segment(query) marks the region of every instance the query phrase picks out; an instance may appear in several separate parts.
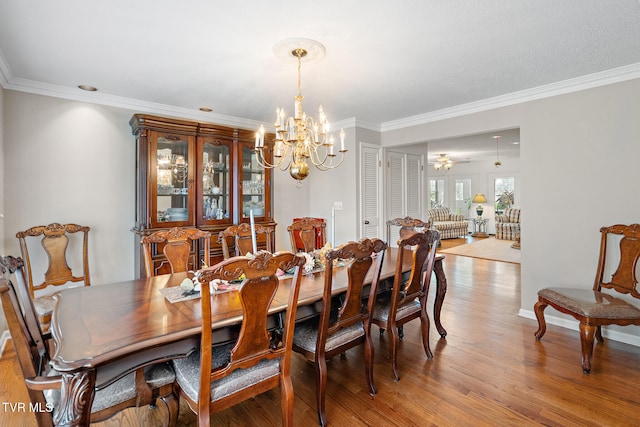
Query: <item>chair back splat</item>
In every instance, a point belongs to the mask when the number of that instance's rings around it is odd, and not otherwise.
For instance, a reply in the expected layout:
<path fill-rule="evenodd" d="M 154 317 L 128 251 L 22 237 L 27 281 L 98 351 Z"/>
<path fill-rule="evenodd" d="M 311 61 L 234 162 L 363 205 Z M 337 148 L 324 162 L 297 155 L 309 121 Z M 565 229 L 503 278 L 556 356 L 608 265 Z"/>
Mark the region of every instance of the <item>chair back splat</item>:
<path fill-rule="evenodd" d="M 249 253 L 253 253 L 253 245 L 251 231 L 251 227 L 249 223 L 242 223 L 238 225 L 233 225 L 220 232 L 218 236 L 218 242 L 222 247 L 224 260 L 233 256 L 243 256 Z M 275 252 L 275 226 L 271 225 L 255 224 L 256 237 L 258 250 L 266 250 L 270 252 Z"/>
<path fill-rule="evenodd" d="M 293 223 L 287 227 L 290 237 L 291 247 L 293 252 L 311 252 L 315 250 L 320 249 L 325 246 L 326 240 L 325 233 L 326 225 L 325 221 L 318 218 L 304 217 L 295 219 Z"/>
<path fill-rule="evenodd" d="M 198 280 L 201 284 L 202 328 L 200 349 L 186 358 L 174 361 L 180 395 L 197 414 L 200 426 L 209 426 L 211 412 L 217 412 L 276 387 L 280 386 L 283 425 L 293 426 L 293 388 L 290 375 L 290 363 L 293 331 L 302 272 L 299 268 L 305 264 L 305 258 L 289 252 L 279 252 L 275 254 L 262 250 L 254 257 L 241 256 L 230 258 L 197 273 Z M 239 336 L 235 343 L 212 347 L 212 320 L 210 283 L 221 280 L 231 281 L 239 279 L 243 274 L 244 279 L 237 293 L 242 309 L 242 324 Z M 272 331 L 268 330 L 269 307 L 280 285 L 290 287 L 286 315 L 282 329 Z M 285 271 L 296 268 L 291 283 L 280 283 L 276 273 L 278 268 Z"/>
<path fill-rule="evenodd" d="M 582 369 L 585 374 L 590 373 L 592 365 L 594 338 L 603 343 L 602 326 L 611 325 L 640 325 L 640 293 L 638 287 L 637 272 L 640 255 L 640 224 L 623 225 L 619 224 L 601 228 L 600 254 L 594 283 L 592 289 L 571 287 L 554 287 L 544 288 L 538 291 L 538 300 L 534 306 L 534 310 L 538 323 L 538 329 L 534 335 L 539 341 L 546 332 L 546 323 L 543 312 L 548 305 L 561 312 L 570 315 L 579 321 L 582 356 Z"/>
<path fill-rule="evenodd" d="M 294 334 L 293 348 L 315 364 L 316 368 L 316 396 L 319 422 L 323 426 L 327 425 L 325 410 L 325 401 L 327 374 L 327 359 L 344 352 L 349 349 L 364 343 L 365 365 L 365 372 L 371 396 L 376 395 L 376 390 L 373 377 L 373 344 L 370 332 L 371 315 L 375 302 L 382 264 L 387 246 L 381 239 L 366 239 L 356 242 L 350 242 L 326 253 L 323 296 L 320 316 L 297 324 Z M 334 281 L 347 282 L 347 292 L 334 300 L 332 293 Z M 346 267 L 338 270 L 336 263 L 340 260 L 346 260 Z M 371 279 L 368 295 L 366 295 L 365 280 Z M 335 305 L 339 306 L 336 311 Z"/>
<path fill-rule="evenodd" d="M 210 247 L 210 232 L 193 228 L 176 228 L 178 227 L 167 230 L 160 230 L 142 238 L 141 243 L 143 247 L 146 275 L 150 277 L 158 275 L 163 269 L 165 263 L 169 263 L 172 273 L 188 271 L 191 267 L 195 270 L 201 267 L 201 263 L 209 265 Z M 153 245 L 157 245 L 156 253 L 160 252 L 160 247 L 165 258 L 165 261 L 154 263 L 154 254 Z M 194 242 L 201 241 L 202 252 L 203 256 L 202 261 L 199 254 L 200 248 L 193 249 Z M 193 257 L 194 251 L 196 255 L 194 260 Z"/>
<path fill-rule="evenodd" d="M 414 231 L 421 231 L 430 227 L 430 223 L 428 221 L 424 221 L 407 216 L 403 218 L 397 218 L 390 220 L 386 222 L 387 231 L 386 236 L 388 245 L 392 247 L 392 227 L 399 227 L 397 235 L 399 239 L 404 237 Z"/>

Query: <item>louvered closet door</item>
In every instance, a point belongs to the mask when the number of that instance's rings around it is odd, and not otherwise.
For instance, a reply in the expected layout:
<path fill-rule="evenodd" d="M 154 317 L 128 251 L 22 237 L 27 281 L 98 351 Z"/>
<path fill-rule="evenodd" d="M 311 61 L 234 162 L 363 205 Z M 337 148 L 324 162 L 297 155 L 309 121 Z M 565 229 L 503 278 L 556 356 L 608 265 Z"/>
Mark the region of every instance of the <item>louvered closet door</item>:
<path fill-rule="evenodd" d="M 422 156 L 418 155 L 388 151 L 387 156 L 387 188 L 388 192 L 387 203 L 387 219 L 402 218 L 408 216 L 420 219 L 424 219 L 422 212 Z M 390 235 L 388 244 L 391 246 L 397 246 L 398 234 L 398 227 L 392 227 L 390 230 Z"/>
<path fill-rule="evenodd" d="M 380 222 L 381 211 L 380 200 L 380 151 L 379 147 L 362 143 L 360 153 L 360 192 L 361 196 L 360 205 L 360 212 L 362 217 L 360 221 L 360 238 L 368 237 L 369 238 L 381 237 Z"/>

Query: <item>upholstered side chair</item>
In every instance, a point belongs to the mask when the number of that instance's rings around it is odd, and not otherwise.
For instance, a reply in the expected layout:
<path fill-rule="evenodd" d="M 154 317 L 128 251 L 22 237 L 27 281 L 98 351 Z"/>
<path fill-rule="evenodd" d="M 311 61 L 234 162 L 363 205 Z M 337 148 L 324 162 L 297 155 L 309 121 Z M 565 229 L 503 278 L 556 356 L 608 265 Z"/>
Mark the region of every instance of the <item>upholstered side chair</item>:
<path fill-rule="evenodd" d="M 289 252 L 270 253 L 263 250 L 254 257 L 241 256 L 229 258 L 209 268 L 199 271 L 197 276 L 202 286 L 202 328 L 200 348 L 184 359 L 175 359 L 174 364 L 180 396 L 198 416 L 198 426 L 210 425 L 210 414 L 225 409 L 276 387 L 280 388 L 283 426 L 293 426 L 293 388 L 290 375 L 290 362 L 292 350 L 292 335 L 296 316 L 297 302 L 302 274 L 300 267 L 304 265 L 305 258 Z M 240 335 L 235 343 L 212 347 L 212 322 L 210 284 L 213 280 L 232 280 L 237 279 L 244 274 L 245 278 L 237 293 L 242 310 L 242 326 Z M 291 283 L 284 325 L 281 331 L 270 331 L 268 327 L 269 308 L 280 285 L 276 273 L 279 268 L 285 271 L 295 269 Z"/>
<path fill-rule="evenodd" d="M 90 286 L 90 280 L 88 254 L 88 241 L 89 227 L 75 224 L 65 224 L 53 223 L 45 226 L 36 226 L 15 234 L 19 241 L 21 252 L 25 265 L 27 282 L 36 313 L 43 330 L 48 331 L 54 304 L 49 287 L 83 282 L 84 286 Z M 78 265 L 75 273 L 69 265 L 68 258 L 72 256 L 73 265 Z M 35 271 L 44 271 L 43 280 L 36 277 Z M 81 250 L 76 238 L 81 235 L 82 239 Z M 73 246 L 79 250 L 70 250 L 70 240 L 73 240 Z M 45 253 L 36 250 L 37 246 L 41 246 Z M 38 240 L 40 245 L 35 244 Z M 39 262 L 38 266 L 34 261 Z"/>
<path fill-rule="evenodd" d="M 533 307 L 538 323 L 538 329 L 535 333 L 536 339 L 540 340 L 546 332 L 546 322 L 544 316 L 544 310 L 548 305 L 575 318 L 579 323 L 582 358 L 582 369 L 585 374 L 591 373 L 594 339 L 603 342 L 602 326 L 611 325 L 640 325 L 640 290 L 638 286 L 638 262 L 640 258 L 640 224 L 624 225 L 619 224 L 600 228 L 601 238 L 599 259 L 593 288 L 555 287 L 544 288 L 538 291 L 538 300 Z"/>
<path fill-rule="evenodd" d="M 376 394 L 373 375 L 374 349 L 370 331 L 371 314 L 374 307 L 383 259 L 387 245 L 381 239 L 366 239 L 356 242 L 350 242 L 326 253 L 326 264 L 324 276 L 324 288 L 320 316 L 297 324 L 294 333 L 293 349 L 315 364 L 316 374 L 316 395 L 319 424 L 325 427 L 328 423 L 325 411 L 325 399 L 327 379 L 327 360 L 351 348 L 364 344 L 365 366 L 365 373 L 371 397 Z M 338 311 L 332 310 L 332 287 L 338 260 L 348 260 L 345 268 L 348 287 Z M 370 272 L 372 278 L 368 298 L 365 294 L 365 279 Z"/>

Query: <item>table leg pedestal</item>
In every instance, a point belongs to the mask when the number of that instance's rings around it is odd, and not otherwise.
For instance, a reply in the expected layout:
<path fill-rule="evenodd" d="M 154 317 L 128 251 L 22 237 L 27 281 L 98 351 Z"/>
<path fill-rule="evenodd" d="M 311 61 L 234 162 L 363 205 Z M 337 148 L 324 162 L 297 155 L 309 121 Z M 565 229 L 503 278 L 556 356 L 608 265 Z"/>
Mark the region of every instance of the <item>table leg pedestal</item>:
<path fill-rule="evenodd" d="M 443 264 L 444 256 L 439 255 L 436 259 L 434 265 L 434 270 L 436 277 L 436 294 L 433 311 L 434 315 L 434 322 L 439 333 L 442 338 L 446 338 L 447 332 L 443 327 L 440 320 L 441 311 L 447 288 L 447 283 L 445 274 L 443 268 Z"/>

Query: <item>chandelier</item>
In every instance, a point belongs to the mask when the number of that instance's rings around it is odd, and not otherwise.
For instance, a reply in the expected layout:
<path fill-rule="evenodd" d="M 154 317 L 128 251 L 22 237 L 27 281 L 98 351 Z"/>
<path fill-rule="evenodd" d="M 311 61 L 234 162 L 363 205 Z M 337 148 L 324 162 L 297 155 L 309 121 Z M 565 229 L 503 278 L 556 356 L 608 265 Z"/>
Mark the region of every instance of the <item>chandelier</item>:
<path fill-rule="evenodd" d="M 303 97 L 301 93 L 301 67 L 302 59 L 312 50 L 315 56 L 324 55 L 324 46 L 316 41 L 305 39 L 293 39 L 282 42 L 277 45 L 274 51 L 293 48 L 286 53 L 297 59 L 298 69 L 297 94 L 294 105 L 294 115 L 287 118 L 284 108 L 276 108 L 275 133 L 275 139 L 273 143 L 273 161 L 269 160 L 268 150 L 272 147 L 265 147 L 264 141 L 265 129 L 262 124 L 256 134 L 254 149 L 258 163 L 265 168 L 277 168 L 283 170 L 289 169 L 290 175 L 299 182 L 305 179 L 309 173 L 309 162 L 319 170 L 324 171 L 338 167 L 344 161 L 344 153 L 348 151 L 345 147 L 345 132 L 341 129 L 339 135 L 340 139 L 339 160 L 336 152 L 334 135 L 330 133 L 330 126 L 321 104 L 317 119 L 307 115 L 303 110 L 302 103 Z"/>
<path fill-rule="evenodd" d="M 451 169 L 454 163 L 445 155 L 447 154 L 441 154 L 439 155 L 441 156 L 436 159 L 436 163 L 434 163 L 434 167 L 437 171 L 438 170 L 442 169 L 447 170 Z"/>
<path fill-rule="evenodd" d="M 502 164 L 499 158 L 499 139 L 502 137 L 497 135 L 492 137 L 496 140 L 496 160 L 493 164 L 497 167 L 495 168 L 499 168 Z"/>

